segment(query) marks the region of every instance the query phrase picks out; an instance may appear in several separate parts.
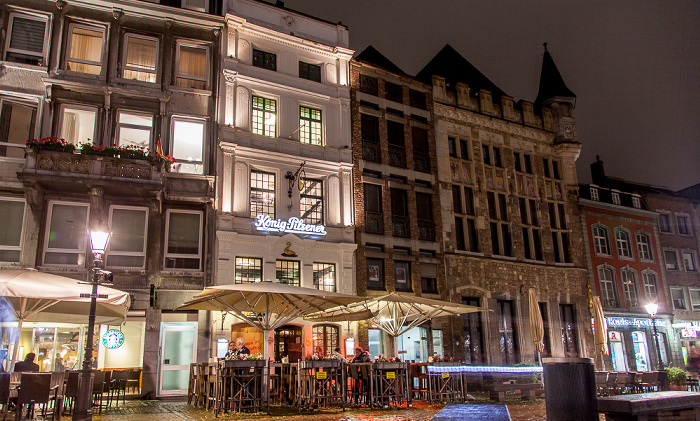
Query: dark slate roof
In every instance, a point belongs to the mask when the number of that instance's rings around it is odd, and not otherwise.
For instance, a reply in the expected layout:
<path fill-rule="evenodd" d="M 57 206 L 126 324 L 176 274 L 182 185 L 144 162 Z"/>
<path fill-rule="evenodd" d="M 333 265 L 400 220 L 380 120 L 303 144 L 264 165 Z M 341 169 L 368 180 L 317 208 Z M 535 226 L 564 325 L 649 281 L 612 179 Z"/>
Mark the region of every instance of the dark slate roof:
<path fill-rule="evenodd" d="M 545 100 L 556 97 L 567 97 L 576 98 L 576 95 L 566 86 L 560 73 L 557 68 L 551 55 L 547 50 L 547 43 L 544 44 L 545 50 L 542 65 L 541 75 L 538 94 L 534 104 L 542 104 Z"/>
<path fill-rule="evenodd" d="M 388 71 L 402 75 L 406 75 L 406 73 L 387 58 L 383 55 L 371 45 L 370 45 L 354 58 L 359 62 L 370 64 Z"/>
<path fill-rule="evenodd" d="M 468 84 L 472 93 L 477 93 L 481 89 L 487 90 L 491 92 L 494 100 L 506 94 L 485 76 L 453 48 L 448 43 L 416 76 L 416 78 L 427 84 L 432 84 L 432 75 L 443 76 L 446 80 L 448 90 L 454 90 L 457 82 L 462 82 Z"/>

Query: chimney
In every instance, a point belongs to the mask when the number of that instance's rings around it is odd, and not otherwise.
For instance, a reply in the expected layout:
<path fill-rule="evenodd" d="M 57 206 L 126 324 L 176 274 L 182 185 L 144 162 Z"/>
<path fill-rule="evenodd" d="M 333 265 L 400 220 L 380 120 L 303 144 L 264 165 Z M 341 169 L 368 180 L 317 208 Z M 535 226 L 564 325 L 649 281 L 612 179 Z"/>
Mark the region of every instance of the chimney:
<path fill-rule="evenodd" d="M 591 170 L 592 182 L 597 185 L 601 186 L 605 186 L 606 182 L 606 178 L 604 168 L 604 163 L 600 159 L 599 155 L 596 155 L 596 161 L 590 165 Z"/>

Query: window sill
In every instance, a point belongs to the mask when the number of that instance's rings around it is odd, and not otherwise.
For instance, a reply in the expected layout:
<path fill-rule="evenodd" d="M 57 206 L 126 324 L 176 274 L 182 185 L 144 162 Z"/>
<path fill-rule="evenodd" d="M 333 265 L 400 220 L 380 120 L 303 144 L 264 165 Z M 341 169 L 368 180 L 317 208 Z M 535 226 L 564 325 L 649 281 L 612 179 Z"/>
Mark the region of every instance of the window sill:
<path fill-rule="evenodd" d="M 197 270 L 177 270 L 168 269 L 160 271 L 160 275 L 165 276 L 180 276 L 195 277 L 204 278 L 204 272 Z"/>
<path fill-rule="evenodd" d="M 168 90 L 172 92 L 185 93 L 193 94 L 197 95 L 206 96 L 210 96 L 213 94 L 212 93 L 211 89 L 207 90 L 203 89 L 191 88 L 180 87 L 175 85 L 170 85 Z"/>
<path fill-rule="evenodd" d="M 129 85 L 142 87 L 147 88 L 151 88 L 154 90 L 160 90 L 160 83 L 156 82 L 152 82 L 140 81 L 135 79 L 131 79 L 123 78 L 119 77 L 114 79 L 114 83 L 119 83 L 125 85 Z"/>
<path fill-rule="evenodd" d="M 455 254 L 468 256 L 483 257 L 484 257 L 484 253 L 480 252 L 476 252 L 463 250 L 455 250 Z"/>
<path fill-rule="evenodd" d="M 563 267 L 574 267 L 574 264 L 572 263 L 568 263 L 562 262 L 556 263 L 555 261 L 554 265 L 556 266 Z"/>
<path fill-rule="evenodd" d="M 613 258 L 613 256 L 609 254 L 596 253 L 596 257 L 611 258 Z"/>
<path fill-rule="evenodd" d="M 524 258 L 526 259 L 523 259 L 524 262 L 532 264 L 545 264 L 547 263 L 543 260 L 531 259 Z"/>
<path fill-rule="evenodd" d="M 27 64 L 18 63 L 10 61 L 0 61 L 0 65 L 2 65 L 2 67 L 15 69 L 20 70 L 26 70 L 31 71 L 48 74 L 48 67 L 44 66 L 39 66 Z"/>

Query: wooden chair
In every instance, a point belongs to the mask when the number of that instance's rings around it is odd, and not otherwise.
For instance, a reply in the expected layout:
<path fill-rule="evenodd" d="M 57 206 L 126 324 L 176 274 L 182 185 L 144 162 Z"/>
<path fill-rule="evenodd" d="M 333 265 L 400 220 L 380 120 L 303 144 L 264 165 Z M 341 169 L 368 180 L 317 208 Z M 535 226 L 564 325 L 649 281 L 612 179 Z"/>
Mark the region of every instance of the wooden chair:
<path fill-rule="evenodd" d="M 609 372 L 608 374 L 606 386 L 608 395 L 613 395 L 618 394 L 618 388 L 617 384 L 618 372 Z"/>
<path fill-rule="evenodd" d="M 140 385 L 141 380 L 142 368 L 135 368 L 130 370 L 127 378 L 125 391 L 129 388 L 136 390 L 139 395 L 141 390 Z"/>
<path fill-rule="evenodd" d="M 608 376 L 608 372 L 604 371 L 595 371 L 595 379 L 597 391 L 598 396 L 604 396 L 608 394 L 608 387 L 607 382 Z"/>
<path fill-rule="evenodd" d="M 218 386 L 219 382 L 218 375 L 218 363 L 209 363 L 205 365 L 205 392 L 205 400 L 204 404 L 206 410 L 215 407 L 218 396 Z"/>
<path fill-rule="evenodd" d="M 190 366 L 189 378 L 187 400 L 187 405 L 196 404 L 197 396 L 197 376 L 198 374 L 197 363 L 191 363 Z"/>
<path fill-rule="evenodd" d="M 424 366 L 419 365 L 415 364 L 411 364 L 411 392 L 415 399 L 420 399 L 427 400 L 428 388 L 428 375 L 424 371 Z"/>
<path fill-rule="evenodd" d="M 10 388 L 11 378 L 11 373 L 0 373 L 0 405 L 2 405 L 3 419 L 4 420 L 6 416 L 8 408 L 11 386 Z"/>
<path fill-rule="evenodd" d="M 67 371 L 67 379 L 65 384 L 64 395 L 64 402 L 63 409 L 64 413 L 72 413 L 75 402 L 78 392 L 78 387 L 79 371 Z M 69 409 L 69 411 L 65 410 Z"/>
<path fill-rule="evenodd" d="M 43 405 L 42 410 L 43 418 L 46 419 L 47 408 L 51 398 L 51 373 L 32 373 L 26 372 L 22 374 L 18 393 L 16 419 L 18 421 L 21 419 L 24 405 L 27 404 L 27 418 L 33 417 L 34 407 L 35 404 Z M 52 412 L 52 419 L 55 419 L 56 407 Z"/>
<path fill-rule="evenodd" d="M 123 402 L 125 404 L 126 384 L 128 377 L 130 371 L 124 370 L 114 370 L 110 381 L 109 394 L 109 399 L 108 404 L 110 406 L 116 392 L 116 404 L 118 407 L 119 396 L 121 393 Z"/>
<path fill-rule="evenodd" d="M 658 390 L 658 384 L 659 372 L 642 372 L 642 381 L 640 386 L 644 391 L 649 392 L 653 391 Z"/>
<path fill-rule="evenodd" d="M 93 397 L 93 401 L 92 406 L 96 406 L 99 407 L 99 413 L 101 413 L 103 405 L 103 397 L 105 385 L 105 380 L 107 372 L 99 370 L 94 371 L 93 384 L 93 389 L 92 393 Z"/>

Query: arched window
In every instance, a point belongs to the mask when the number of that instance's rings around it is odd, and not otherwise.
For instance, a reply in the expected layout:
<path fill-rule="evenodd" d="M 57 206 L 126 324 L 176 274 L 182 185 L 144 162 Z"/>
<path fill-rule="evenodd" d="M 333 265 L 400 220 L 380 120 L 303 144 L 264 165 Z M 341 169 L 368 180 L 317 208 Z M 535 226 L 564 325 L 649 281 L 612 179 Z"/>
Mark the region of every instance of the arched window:
<path fill-rule="evenodd" d="M 640 260 L 644 260 L 653 261 L 653 254 L 651 245 L 651 241 L 650 237 L 648 233 L 641 231 L 637 231 L 636 236 L 637 246 Z"/>
<path fill-rule="evenodd" d="M 616 244 L 618 256 L 624 258 L 632 258 L 630 235 L 629 231 L 623 228 L 616 228 L 615 231 Z"/>
<path fill-rule="evenodd" d="M 339 347 L 339 330 L 338 326 L 326 324 L 318 325 L 313 327 L 313 353 L 317 353 L 325 356 L 329 356 L 333 352 L 336 347 Z"/>
<path fill-rule="evenodd" d="M 601 225 L 597 224 L 592 227 L 593 241 L 596 254 L 610 255 L 608 235 L 608 231 L 607 228 Z"/>
<path fill-rule="evenodd" d="M 636 276 L 634 271 L 628 268 L 623 268 L 621 271 L 621 279 L 625 301 L 625 306 L 628 308 L 635 308 L 639 306 L 638 299 L 638 294 L 636 286 Z"/>
<path fill-rule="evenodd" d="M 646 300 L 656 302 L 658 297 L 657 278 L 656 274 L 652 272 L 647 270 L 647 271 L 642 272 L 642 276 L 644 292 Z"/>
<path fill-rule="evenodd" d="M 616 284 L 615 273 L 612 267 L 607 265 L 602 265 L 598 267 L 598 274 L 601 293 L 602 303 L 604 307 L 620 307 L 620 304 L 617 298 L 617 288 Z"/>

